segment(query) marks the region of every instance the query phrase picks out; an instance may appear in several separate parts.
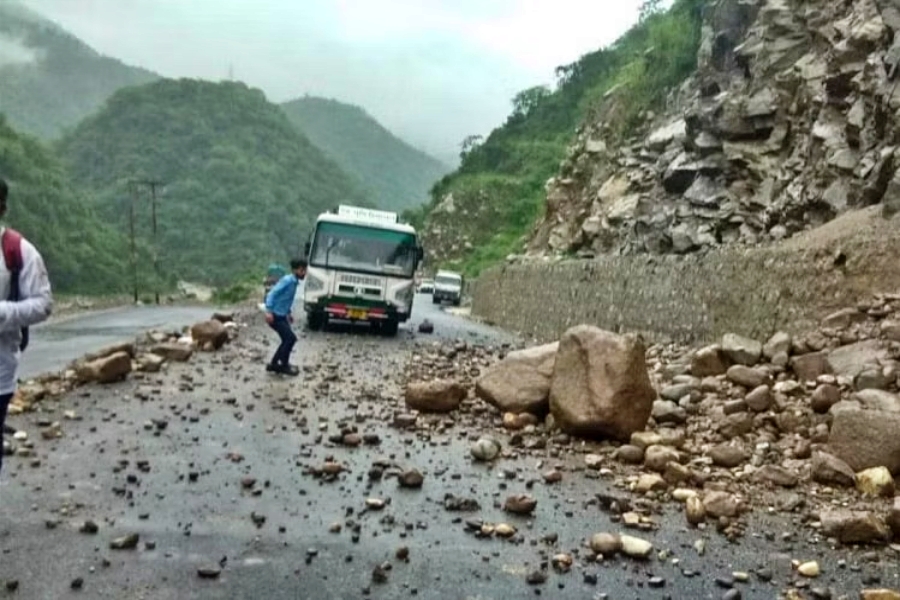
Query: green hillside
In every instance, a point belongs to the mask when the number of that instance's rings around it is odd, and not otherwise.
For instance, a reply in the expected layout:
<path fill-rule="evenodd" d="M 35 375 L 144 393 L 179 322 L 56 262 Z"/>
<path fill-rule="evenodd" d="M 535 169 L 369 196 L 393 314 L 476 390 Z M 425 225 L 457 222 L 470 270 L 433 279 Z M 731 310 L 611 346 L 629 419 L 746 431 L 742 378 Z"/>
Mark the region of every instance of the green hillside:
<path fill-rule="evenodd" d="M 183 79 L 162 81 L 117 92 L 96 115 L 84 121 L 60 142 L 59 147 L 77 182 L 95 193 L 101 213 L 122 230 L 127 226 L 128 180 L 134 178 L 164 181 L 159 202 L 159 247 L 162 272 L 193 281 L 217 284 L 229 283 L 249 272 L 258 272 L 269 260 L 282 260 L 299 251 L 316 215 L 343 202 L 366 203 L 352 179 L 295 128 L 277 105 L 269 103 L 262 92 L 240 83 L 214 83 Z M 141 200 L 142 237 L 147 237 L 148 203 Z"/>
<path fill-rule="evenodd" d="M 314 143 L 332 157 L 345 171 L 358 179 L 371 194 L 375 205 L 386 210 L 402 211 L 426 203 L 432 185 L 451 169 L 438 160 L 412 147 L 392 134 L 361 108 L 333 100 L 308 96 L 282 104 L 287 115 Z"/>
<path fill-rule="evenodd" d="M 126 86 L 146 83 L 158 78 L 154 73 L 126 65 L 119 61 L 99 54 L 91 48 L 53 23 L 13 2 L 0 0 L 0 110 L 17 130 L 46 138 L 55 138 L 93 112 L 115 91 Z"/>
<path fill-rule="evenodd" d="M 102 221 L 91 207 L 91 203 L 69 179 L 59 161 L 35 139 L 15 132 L 0 115 L 0 176 L 10 183 L 9 211 L 5 223 L 20 231 L 39 248 L 47 264 L 55 291 L 76 293 L 107 294 L 122 291 L 125 287 L 126 270 L 125 253 L 125 239 Z"/>
<path fill-rule="evenodd" d="M 708 0 L 674 0 L 670 9 L 662 10 L 660 0 L 645 0 L 641 20 L 612 45 L 585 55 L 574 63 L 556 68 L 558 80 L 554 89 L 539 86 L 521 92 L 513 100 L 513 110 L 506 122 L 485 139 L 471 138 L 464 141 L 460 167 L 435 185 L 429 205 L 413 215 L 413 221 L 432 233 L 426 241 L 435 261 L 463 268 L 474 276 L 484 267 L 504 259 L 508 254 L 521 251 L 524 237 L 540 215 L 545 199 L 544 184 L 556 174 L 579 125 L 597 111 L 615 111 L 607 143 L 614 144 L 632 134 L 643 122 L 645 112 L 660 107 L 669 91 L 693 72 L 700 38 L 701 9 Z M 612 107 L 607 93 L 615 88 L 616 105 Z"/>

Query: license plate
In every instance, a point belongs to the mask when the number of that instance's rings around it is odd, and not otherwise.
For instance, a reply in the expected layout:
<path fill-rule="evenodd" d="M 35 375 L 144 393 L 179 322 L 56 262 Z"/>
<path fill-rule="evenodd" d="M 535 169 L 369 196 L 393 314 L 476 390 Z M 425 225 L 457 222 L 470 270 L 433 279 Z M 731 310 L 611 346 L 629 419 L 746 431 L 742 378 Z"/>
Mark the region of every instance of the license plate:
<path fill-rule="evenodd" d="M 367 318 L 367 311 L 360 309 L 349 309 L 347 313 L 349 319 L 359 320 L 363 320 Z"/>

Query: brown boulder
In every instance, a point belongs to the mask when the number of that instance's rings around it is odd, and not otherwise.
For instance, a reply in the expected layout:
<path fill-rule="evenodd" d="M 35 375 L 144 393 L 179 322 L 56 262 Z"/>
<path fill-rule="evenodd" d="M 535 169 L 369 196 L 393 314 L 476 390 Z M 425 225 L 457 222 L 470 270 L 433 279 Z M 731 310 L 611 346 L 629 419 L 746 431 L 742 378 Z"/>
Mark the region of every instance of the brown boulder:
<path fill-rule="evenodd" d="M 467 395 L 467 389 L 459 382 L 445 380 L 409 383 L 406 389 L 405 400 L 408 407 L 421 412 L 446 413 L 458 409 L 462 401 Z"/>
<path fill-rule="evenodd" d="M 134 357 L 136 353 L 136 347 L 134 343 L 130 342 L 125 342 L 105 347 L 95 352 L 89 353 L 85 355 L 81 358 L 81 361 L 86 363 L 95 361 L 103 358 L 107 358 L 115 354 L 123 353 L 127 353 L 130 357 Z"/>
<path fill-rule="evenodd" d="M 475 391 L 477 396 L 504 412 L 542 414 L 548 411 L 551 379 L 557 351 L 559 344 L 554 343 L 512 352 L 506 356 L 503 360 L 489 368 L 477 381 Z"/>
<path fill-rule="evenodd" d="M 895 540 L 900 540 L 900 497 L 894 497 L 893 504 L 888 519 L 888 524 L 892 531 Z"/>
<path fill-rule="evenodd" d="M 550 409 L 558 426 L 567 433 L 593 438 L 605 437 L 628 441 L 632 433 L 643 430 L 649 419 L 656 394 L 650 380 L 645 361 L 645 347 L 643 341 L 635 335 L 618 335 L 586 324 L 569 329 L 561 338 L 554 367 L 550 393 Z"/>
<path fill-rule="evenodd" d="M 166 359 L 164 357 L 151 353 L 139 355 L 136 360 L 137 364 L 137 370 L 143 372 L 152 372 L 154 373 L 160 371 Z"/>
<path fill-rule="evenodd" d="M 197 344 L 201 348 L 205 348 L 210 347 L 216 351 L 226 344 L 229 338 L 228 331 L 224 324 L 220 321 L 215 319 L 211 319 L 196 324 L 192 326 L 190 331 L 191 337 Z"/>
<path fill-rule="evenodd" d="M 815 352 L 793 357 L 790 363 L 793 370 L 798 380 L 802 382 L 809 381 L 814 381 L 822 375 L 829 374 L 833 371 L 825 352 Z"/>
<path fill-rule="evenodd" d="M 844 461 L 830 454 L 822 452 L 817 452 L 813 455 L 811 469 L 811 477 L 813 481 L 825 485 L 837 485 L 847 487 L 855 485 L 855 474 L 851 467 Z"/>
<path fill-rule="evenodd" d="M 176 342 L 168 342 L 155 345 L 151 349 L 151 353 L 162 357 L 168 360 L 179 362 L 187 362 L 191 357 L 194 349 L 189 345 Z"/>
<path fill-rule="evenodd" d="M 834 412 L 833 422 L 828 442 L 831 453 L 843 460 L 856 472 L 872 467 L 884 466 L 894 475 L 900 473 L 900 438 L 897 434 L 900 429 L 900 414 L 882 411 L 848 408 Z"/>
<path fill-rule="evenodd" d="M 691 374 L 696 377 L 718 376 L 725 373 L 729 364 L 721 352 L 721 347 L 717 345 L 710 345 L 699 350 L 693 355 L 691 365 Z"/>
<path fill-rule="evenodd" d="M 85 382 L 111 383 L 125 379 L 132 369 L 132 359 L 128 352 L 120 351 L 105 357 L 96 359 L 81 365 L 76 369 L 76 374 L 79 380 Z"/>
<path fill-rule="evenodd" d="M 886 541 L 890 539 L 890 531 L 884 520 L 870 512 L 838 509 L 825 511 L 820 516 L 822 527 L 822 533 L 829 538 L 835 538 L 840 542 L 846 544 L 869 543 Z"/>

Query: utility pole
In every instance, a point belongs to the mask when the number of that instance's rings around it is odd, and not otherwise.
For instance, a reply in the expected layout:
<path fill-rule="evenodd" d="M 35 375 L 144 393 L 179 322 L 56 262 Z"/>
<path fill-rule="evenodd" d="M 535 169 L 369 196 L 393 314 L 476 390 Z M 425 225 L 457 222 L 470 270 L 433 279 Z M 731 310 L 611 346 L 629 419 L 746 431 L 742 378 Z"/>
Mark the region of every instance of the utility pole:
<path fill-rule="evenodd" d="M 137 186 L 135 182 L 130 182 L 129 186 L 131 193 L 131 198 L 129 210 L 129 222 L 131 253 L 132 283 L 133 287 L 133 297 L 135 304 L 139 301 L 138 292 L 138 283 L 137 258 L 135 232 L 135 210 L 137 199 Z"/>
<path fill-rule="evenodd" d="M 157 238 L 158 229 L 157 212 L 157 188 L 162 186 L 163 182 L 155 180 L 131 180 L 131 184 L 134 190 L 137 185 L 149 187 L 151 204 L 152 260 L 155 278 L 154 289 L 155 303 L 160 305 L 160 294 L 159 290 L 160 280 L 159 257 Z M 135 234 L 135 200 L 138 194 L 134 193 L 132 202 L 131 215 L 132 258 L 134 273 L 134 286 L 135 302 L 137 302 L 137 280 L 136 257 Z"/>

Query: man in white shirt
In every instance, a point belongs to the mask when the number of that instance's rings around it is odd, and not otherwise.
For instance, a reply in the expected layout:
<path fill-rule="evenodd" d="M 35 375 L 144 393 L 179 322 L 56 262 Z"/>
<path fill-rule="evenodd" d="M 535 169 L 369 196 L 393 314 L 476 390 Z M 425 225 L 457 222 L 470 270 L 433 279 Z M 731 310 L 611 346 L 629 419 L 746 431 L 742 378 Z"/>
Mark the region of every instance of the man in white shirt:
<path fill-rule="evenodd" d="M 49 318 L 52 306 L 51 286 L 43 259 L 35 247 L 13 230 L 0 225 L 0 239 L 2 243 L 0 274 L 0 431 L 4 429 L 8 406 L 16 391 L 19 358 L 27 340 L 27 328 Z M 9 190 L 6 182 L 0 177 L 0 219 L 6 214 Z M 2 451 L 0 451 L 0 468 L 2 468 Z"/>

